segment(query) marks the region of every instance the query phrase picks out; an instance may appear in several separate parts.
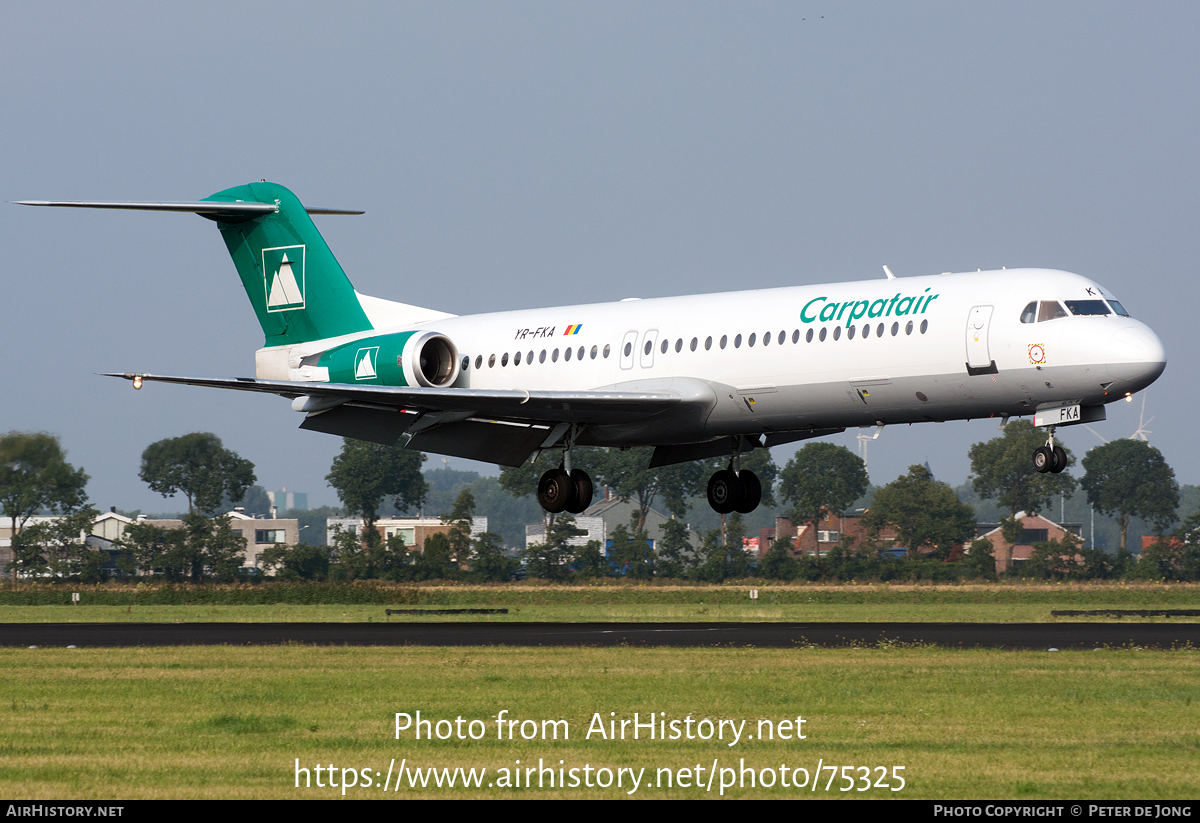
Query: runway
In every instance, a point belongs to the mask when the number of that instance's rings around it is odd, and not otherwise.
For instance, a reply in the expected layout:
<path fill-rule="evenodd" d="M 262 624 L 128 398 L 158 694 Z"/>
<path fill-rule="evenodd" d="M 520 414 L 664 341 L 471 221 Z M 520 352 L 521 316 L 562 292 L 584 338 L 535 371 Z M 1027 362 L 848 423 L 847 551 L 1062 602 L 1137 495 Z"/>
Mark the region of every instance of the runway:
<path fill-rule="evenodd" d="M 295 643 L 323 646 L 462 646 L 563 647 L 788 648 L 896 645 L 1003 649 L 1200 648 L 1200 623 L 1011 623 L 1007 624 L 945 623 L 551 623 L 384 622 L 371 623 L 141 623 L 0 624 L 0 647 L 141 647 L 201 645 L 272 645 Z"/>

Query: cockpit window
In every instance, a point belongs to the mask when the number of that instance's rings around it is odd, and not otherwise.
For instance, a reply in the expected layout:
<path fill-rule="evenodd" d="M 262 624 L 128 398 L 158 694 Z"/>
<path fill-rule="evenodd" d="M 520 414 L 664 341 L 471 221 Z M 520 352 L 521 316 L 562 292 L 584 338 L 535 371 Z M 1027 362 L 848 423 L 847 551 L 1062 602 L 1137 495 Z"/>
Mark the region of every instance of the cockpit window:
<path fill-rule="evenodd" d="M 1104 316 L 1111 313 L 1106 303 L 1102 300 L 1069 300 L 1065 303 L 1072 314 L 1078 316 Z"/>
<path fill-rule="evenodd" d="M 1113 310 L 1118 315 L 1128 317 L 1130 316 L 1128 312 L 1119 301 L 1109 299 L 1109 304 Z"/>
<path fill-rule="evenodd" d="M 1029 303 L 1023 310 L 1020 317 L 1020 322 L 1024 324 L 1030 324 L 1035 322 L 1037 317 L 1037 302 L 1035 301 Z"/>
<path fill-rule="evenodd" d="M 1041 301 L 1038 314 L 1038 323 L 1069 316 L 1063 308 L 1057 301 Z"/>

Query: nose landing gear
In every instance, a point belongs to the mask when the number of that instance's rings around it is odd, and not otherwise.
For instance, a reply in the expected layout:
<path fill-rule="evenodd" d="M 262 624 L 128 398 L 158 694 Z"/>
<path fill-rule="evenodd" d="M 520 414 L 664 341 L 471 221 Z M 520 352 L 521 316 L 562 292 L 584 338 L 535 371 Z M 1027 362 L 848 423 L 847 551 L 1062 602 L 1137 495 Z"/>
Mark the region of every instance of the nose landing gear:
<path fill-rule="evenodd" d="M 1040 473 L 1061 473 L 1067 466 L 1067 456 L 1064 449 L 1054 443 L 1054 427 L 1049 427 L 1047 444 L 1035 450 L 1033 454 L 1033 461 L 1035 469 Z"/>

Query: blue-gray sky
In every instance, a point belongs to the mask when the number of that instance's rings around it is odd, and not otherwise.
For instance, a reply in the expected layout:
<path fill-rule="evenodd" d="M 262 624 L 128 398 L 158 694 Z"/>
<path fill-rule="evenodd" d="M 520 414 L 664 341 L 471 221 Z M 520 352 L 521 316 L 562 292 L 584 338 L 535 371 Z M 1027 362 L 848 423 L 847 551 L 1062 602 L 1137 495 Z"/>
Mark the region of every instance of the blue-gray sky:
<path fill-rule="evenodd" d="M 1200 110 L 1200 7 L 1187 3 L 348 3 L 8 3 L 0 33 L 1 199 L 193 199 L 260 177 L 283 183 L 310 205 L 367 209 L 365 217 L 316 219 L 359 291 L 456 313 L 881 277 L 882 263 L 901 276 L 1008 266 L 1045 266 L 1078 272 L 1102 282 L 1164 339 L 1170 364 L 1148 395 L 1151 437 L 1184 483 L 1200 482 L 1189 410 L 1200 406 L 1191 357 L 1199 291 L 1195 276 Z M 71 461 L 89 471 L 95 504 L 158 511 L 179 506 L 149 491 L 137 478 L 141 450 L 156 439 L 207 430 L 256 464 L 262 485 L 308 491 L 313 504 L 337 502 L 323 480 L 340 440 L 297 430 L 299 418 L 282 399 L 153 385 L 140 392 L 95 372 L 134 370 L 212 376 L 248 375 L 262 336 L 214 225 L 190 215 L 41 210 L 0 204 L 5 273 L 0 308 L 0 430 L 47 430 L 61 436 Z M 994 421 L 888 428 L 870 451 L 871 480 L 883 484 L 926 459 L 938 477 L 956 484 L 968 477 L 968 446 L 997 434 Z M 1104 437 L 1126 437 L 1136 428 L 1140 402 L 1110 406 Z M 1079 454 L 1101 441 L 1078 427 L 1061 438 Z M 832 440 L 855 448 L 854 430 Z"/>

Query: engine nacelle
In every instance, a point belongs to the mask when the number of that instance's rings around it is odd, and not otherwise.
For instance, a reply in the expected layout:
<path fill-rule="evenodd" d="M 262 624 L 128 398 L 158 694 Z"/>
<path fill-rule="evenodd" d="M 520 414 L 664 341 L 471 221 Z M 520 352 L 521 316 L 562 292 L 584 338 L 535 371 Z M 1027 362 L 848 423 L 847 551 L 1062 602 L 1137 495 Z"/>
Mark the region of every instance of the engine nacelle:
<path fill-rule="evenodd" d="M 440 333 L 430 331 L 413 334 L 404 344 L 401 360 L 406 385 L 439 388 L 450 387 L 459 377 L 460 365 L 457 347 L 449 338 Z"/>
<path fill-rule="evenodd" d="M 432 331 L 409 331 L 357 339 L 313 356 L 314 362 L 305 357 L 304 366 L 328 369 L 328 381 L 333 383 L 442 388 L 452 386 L 459 377 L 460 369 L 458 350 L 452 341 L 443 334 Z"/>

